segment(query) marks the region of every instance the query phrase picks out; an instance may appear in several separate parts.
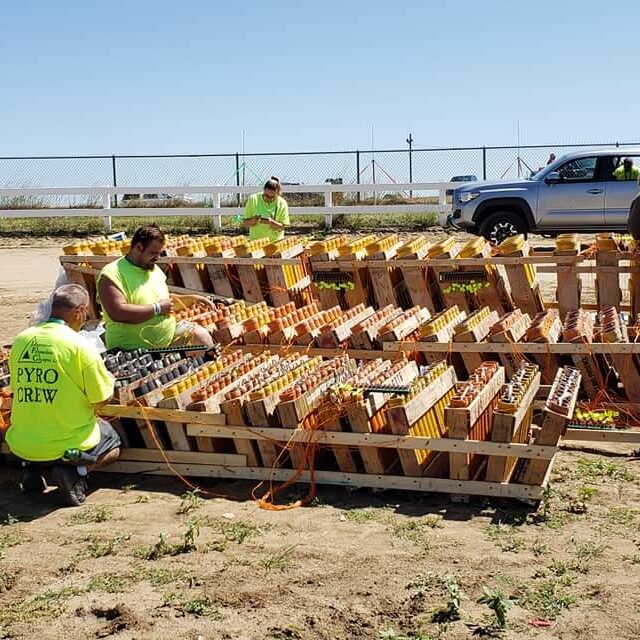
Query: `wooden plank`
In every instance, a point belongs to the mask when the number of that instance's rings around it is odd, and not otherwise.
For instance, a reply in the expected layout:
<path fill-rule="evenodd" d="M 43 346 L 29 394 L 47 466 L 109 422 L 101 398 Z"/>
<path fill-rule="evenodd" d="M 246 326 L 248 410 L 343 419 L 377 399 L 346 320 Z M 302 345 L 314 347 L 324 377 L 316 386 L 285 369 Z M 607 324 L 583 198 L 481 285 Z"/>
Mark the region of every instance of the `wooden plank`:
<path fill-rule="evenodd" d="M 357 473 L 360 469 L 355 452 L 355 448 L 348 446 L 332 445 L 331 450 L 335 458 L 339 471 L 347 473 Z M 338 416 L 327 420 L 323 426 L 326 432 L 331 432 L 340 433 L 346 431 L 346 427 Z M 320 434 L 316 432 L 315 436 L 317 441 L 319 441 Z"/>
<path fill-rule="evenodd" d="M 515 348 L 521 353 L 562 355 L 567 354 L 607 354 L 640 355 L 640 342 L 634 343 L 592 343 L 588 344 L 580 343 L 535 343 L 518 343 Z M 383 350 L 396 352 L 400 350 L 410 352 L 416 351 L 421 352 L 466 352 L 508 353 L 514 350 L 514 344 L 482 343 L 438 343 L 421 341 L 407 345 L 398 344 L 394 342 L 386 342 L 382 344 Z"/>
<path fill-rule="evenodd" d="M 394 287 L 391 276 L 391 272 L 389 268 L 384 266 L 379 266 L 372 260 L 369 264 L 369 273 L 371 284 L 378 309 L 390 305 L 397 305 L 398 303 L 396 299 Z"/>
<path fill-rule="evenodd" d="M 556 295 L 560 317 L 564 321 L 567 313 L 580 308 L 581 291 L 582 285 L 580 277 L 575 268 L 565 268 L 558 270 L 557 283 L 557 291 Z M 562 256 L 576 256 L 577 260 L 577 252 L 555 252 L 555 256 L 559 257 Z"/>
<path fill-rule="evenodd" d="M 432 293 L 428 285 L 428 272 L 425 266 L 415 265 L 414 266 L 404 267 L 401 270 L 409 296 L 413 305 L 427 308 L 432 314 L 436 313 L 437 308 L 433 298 Z"/>
<path fill-rule="evenodd" d="M 165 462 L 164 455 L 169 462 L 182 463 L 190 463 L 208 465 L 247 466 L 245 455 L 184 451 L 165 451 L 162 453 L 156 449 L 127 448 L 123 448 L 120 453 L 119 460 L 124 461 L 151 462 L 157 462 L 161 463 Z"/>
<path fill-rule="evenodd" d="M 205 425 L 223 425 L 226 423 L 224 415 L 203 413 L 178 409 L 114 405 L 103 405 L 99 411 L 99 415 L 104 416 L 134 418 L 146 418 L 152 420 L 172 421 Z"/>
<path fill-rule="evenodd" d="M 264 299 L 262 292 L 261 282 L 258 275 L 258 272 L 254 266 L 244 265 L 245 264 L 236 266 L 236 268 L 243 294 L 243 299 L 248 302 L 262 302 Z"/>
<path fill-rule="evenodd" d="M 361 434 L 343 431 L 318 430 L 313 432 L 314 442 L 324 445 L 338 445 L 350 447 L 370 446 L 379 447 L 387 447 L 406 450 L 417 449 L 430 449 L 434 451 L 470 453 L 477 453 L 483 455 L 498 455 L 511 456 L 516 455 L 521 458 L 542 459 L 551 459 L 557 450 L 557 446 L 544 446 L 516 443 L 505 444 L 474 440 L 460 440 L 448 438 L 432 438 L 421 436 L 366 433 Z M 262 439 L 280 442 L 307 442 L 309 432 L 301 430 L 254 427 L 243 425 L 227 425 L 223 426 L 196 424 L 186 424 L 187 435 L 195 436 L 245 438 L 258 440 Z"/>
<path fill-rule="evenodd" d="M 248 439 L 233 439 L 234 445 L 238 454 L 245 456 L 247 466 L 258 467 L 261 463 L 257 447 L 256 442 Z M 220 409 L 224 414 L 226 422 L 233 424 L 239 424 L 244 422 L 244 414 L 242 410 L 242 404 L 240 400 L 232 400 L 222 403 Z"/>
<path fill-rule="evenodd" d="M 393 476 L 379 476 L 371 474 L 361 474 L 325 471 L 314 471 L 313 480 L 321 484 L 377 488 L 393 490 L 412 490 L 424 492 L 440 492 L 454 494 L 475 495 L 526 500 L 539 500 L 542 494 L 542 487 L 521 484 L 495 483 L 476 481 L 457 481 L 448 479 Z M 228 467 L 198 464 L 174 464 L 174 469 L 184 476 L 233 479 L 285 481 L 291 480 L 292 470 L 245 467 Z M 173 475 L 164 464 L 132 462 L 115 463 L 100 470 L 102 472 L 157 475 Z M 302 471 L 295 481 L 308 484 L 312 479 L 309 471 Z"/>
<path fill-rule="evenodd" d="M 545 409 L 543 411 L 544 416 L 541 427 L 534 439 L 535 444 L 554 446 L 559 442 L 562 433 L 565 429 L 568 421 L 567 417 Z M 517 479 L 524 484 L 542 484 L 551 464 L 551 460 L 527 460 L 525 468 L 521 480 Z"/>
<path fill-rule="evenodd" d="M 627 429 L 612 430 L 598 429 L 585 429 L 569 427 L 562 437 L 562 441 L 573 442 L 571 441 L 590 442 L 615 443 L 621 443 L 636 444 L 640 443 L 640 431 Z"/>
<path fill-rule="evenodd" d="M 598 271 L 596 279 L 596 290 L 599 309 L 602 310 L 613 307 L 619 310 L 622 299 L 622 293 L 620 288 L 619 251 L 598 250 L 596 254 L 596 265 L 600 267 L 613 267 L 614 271 L 610 272 Z"/>

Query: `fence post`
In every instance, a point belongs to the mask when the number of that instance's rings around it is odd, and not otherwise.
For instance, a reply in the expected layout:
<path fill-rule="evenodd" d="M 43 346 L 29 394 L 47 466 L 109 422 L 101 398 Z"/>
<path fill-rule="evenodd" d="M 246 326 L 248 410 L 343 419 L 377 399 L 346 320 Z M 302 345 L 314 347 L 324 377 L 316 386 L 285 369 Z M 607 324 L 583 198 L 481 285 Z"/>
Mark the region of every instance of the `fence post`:
<path fill-rule="evenodd" d="M 116 159 L 115 155 L 112 155 L 112 177 L 113 187 L 117 187 L 117 180 L 116 163 Z M 113 199 L 115 208 L 119 207 L 118 206 L 118 198 L 117 194 L 113 194 Z"/>
<path fill-rule="evenodd" d="M 325 207 L 329 207 L 329 208 L 333 207 L 331 185 L 328 185 L 328 187 L 324 192 L 324 199 Z M 325 215 L 325 229 L 329 231 L 332 227 L 332 213 L 328 211 Z"/>
<path fill-rule="evenodd" d="M 236 186 L 240 187 L 240 172 L 239 155 L 236 151 L 235 155 L 236 177 Z M 241 205 L 241 195 L 239 192 L 237 195 L 237 206 L 240 207 Z M 219 193 L 218 196 L 219 198 Z"/>
<path fill-rule="evenodd" d="M 213 204 L 214 208 L 218 210 L 214 212 L 214 225 L 217 230 L 222 230 L 222 215 L 220 210 L 221 206 L 221 196 L 220 192 L 216 190 L 213 194 Z"/>
<path fill-rule="evenodd" d="M 487 180 L 486 163 L 486 146 L 482 146 L 482 162 L 483 176 L 483 180 Z"/>
<path fill-rule="evenodd" d="M 111 210 L 111 193 L 104 193 L 102 196 L 102 201 L 103 210 Z M 112 228 L 112 220 L 110 215 L 103 216 L 103 223 L 105 232 L 111 232 Z"/>
<path fill-rule="evenodd" d="M 360 185 L 360 154 L 359 150 L 356 150 L 356 183 Z M 359 191 L 357 193 L 357 203 L 360 203 L 361 199 L 361 195 Z"/>

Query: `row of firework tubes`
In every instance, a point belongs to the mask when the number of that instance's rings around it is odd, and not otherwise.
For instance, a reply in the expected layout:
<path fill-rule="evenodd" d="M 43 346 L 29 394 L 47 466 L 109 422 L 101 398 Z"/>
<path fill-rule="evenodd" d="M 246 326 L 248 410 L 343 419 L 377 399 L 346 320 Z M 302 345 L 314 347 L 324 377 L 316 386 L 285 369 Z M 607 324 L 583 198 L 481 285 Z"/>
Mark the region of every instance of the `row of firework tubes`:
<path fill-rule="evenodd" d="M 518 309 L 499 316 L 496 312 L 484 307 L 469 314 L 455 305 L 433 316 L 426 308 L 417 306 L 405 310 L 391 304 L 376 311 L 362 303 L 344 311 L 337 306 L 320 310 L 317 301 L 297 309 L 294 302 L 278 307 L 268 307 L 264 302 L 249 306 L 242 302 L 228 306 L 218 304 L 214 310 L 202 302 L 176 312 L 177 319 L 187 319 L 206 327 L 214 337 L 224 344 L 232 340 L 243 340 L 248 344 L 288 344 L 331 346 L 322 336 L 334 336 L 333 342 L 345 343 L 354 348 L 381 347 L 384 341 L 405 340 L 448 341 L 476 329 L 479 335 L 488 339 L 509 332 L 510 339 L 516 341 L 549 343 L 566 342 L 589 342 L 623 343 L 635 340 L 640 333 L 640 317 L 631 325 L 625 325 L 614 307 L 596 313 L 581 309 L 568 313 L 563 324 L 556 309 L 545 310 L 532 317 Z"/>

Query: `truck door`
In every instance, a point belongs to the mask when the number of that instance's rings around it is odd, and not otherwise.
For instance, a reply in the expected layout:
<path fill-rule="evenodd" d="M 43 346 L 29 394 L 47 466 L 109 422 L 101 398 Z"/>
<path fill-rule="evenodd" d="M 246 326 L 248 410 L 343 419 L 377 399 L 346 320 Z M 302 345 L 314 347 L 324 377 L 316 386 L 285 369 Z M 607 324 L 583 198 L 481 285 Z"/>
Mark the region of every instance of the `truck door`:
<path fill-rule="evenodd" d="M 597 170 L 598 160 L 597 155 L 569 160 L 557 169 L 561 182 L 552 184 L 542 181 L 540 185 L 538 204 L 537 226 L 542 229 L 560 231 L 564 229 L 578 231 L 604 227 L 604 199 L 606 183 L 601 179 Z"/>

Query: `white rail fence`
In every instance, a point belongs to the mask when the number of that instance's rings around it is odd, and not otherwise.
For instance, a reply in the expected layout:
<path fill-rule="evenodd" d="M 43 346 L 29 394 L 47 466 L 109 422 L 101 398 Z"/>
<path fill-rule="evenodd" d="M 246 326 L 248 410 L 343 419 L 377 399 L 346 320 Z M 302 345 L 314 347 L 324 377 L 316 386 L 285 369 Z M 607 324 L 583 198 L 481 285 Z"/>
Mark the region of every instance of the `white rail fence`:
<path fill-rule="evenodd" d="M 45 198 L 65 196 L 85 196 L 101 202 L 101 207 L 79 207 L 9 208 L 0 209 L 0 218 L 77 217 L 103 217 L 105 230 L 111 230 L 111 216 L 161 217 L 166 216 L 212 216 L 215 228 L 222 228 L 222 218 L 242 214 L 244 207 L 221 206 L 221 195 L 245 195 L 254 193 L 259 189 L 254 186 L 208 186 L 195 186 L 94 187 L 36 188 L 0 188 L 0 202 L 14 199 Z M 333 215 L 342 214 L 348 215 L 357 214 L 377 215 L 384 214 L 418 214 L 437 213 L 441 224 L 450 208 L 446 202 L 446 190 L 455 188 L 461 183 L 440 182 L 436 183 L 395 183 L 355 184 L 283 185 L 283 193 L 312 193 L 324 195 L 324 204 L 315 206 L 290 206 L 291 215 L 324 215 L 326 228 L 332 228 Z M 429 192 L 438 194 L 438 204 L 372 204 L 333 205 L 333 193 L 385 193 L 411 192 Z M 151 207 L 112 207 L 112 198 L 126 194 L 176 194 L 183 197 L 193 194 L 203 195 L 214 203 L 211 207 L 163 206 L 160 198 Z"/>

